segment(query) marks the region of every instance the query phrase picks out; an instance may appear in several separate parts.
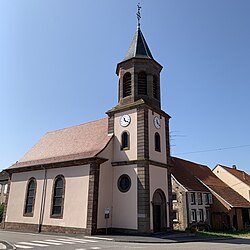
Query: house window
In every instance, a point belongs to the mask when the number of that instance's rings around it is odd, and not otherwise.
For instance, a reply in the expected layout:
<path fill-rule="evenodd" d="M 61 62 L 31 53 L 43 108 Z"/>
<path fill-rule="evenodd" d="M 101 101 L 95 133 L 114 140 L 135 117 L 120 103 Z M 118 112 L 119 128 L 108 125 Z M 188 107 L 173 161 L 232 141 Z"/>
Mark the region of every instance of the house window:
<path fill-rule="evenodd" d="M 145 72 L 140 72 L 138 75 L 138 95 L 147 95 L 147 76 Z"/>
<path fill-rule="evenodd" d="M 24 215 L 27 216 L 33 216 L 34 206 L 35 202 L 36 188 L 36 182 L 35 178 L 31 178 L 28 182 L 26 194 L 26 199 L 25 204 Z"/>
<path fill-rule="evenodd" d="M 129 149 L 129 136 L 128 132 L 123 132 L 121 136 L 121 150 Z"/>
<path fill-rule="evenodd" d="M 198 194 L 198 204 L 201 205 L 202 205 L 202 193 L 198 193 L 197 196 Z"/>
<path fill-rule="evenodd" d="M 196 204 L 195 195 L 195 193 L 193 191 L 191 194 L 191 205 L 192 205 Z"/>
<path fill-rule="evenodd" d="M 173 202 L 177 202 L 177 197 L 176 193 L 172 193 L 172 200 Z"/>
<path fill-rule="evenodd" d="M 204 216 L 203 209 L 199 209 L 199 221 L 203 221 L 202 222 L 204 221 Z"/>
<path fill-rule="evenodd" d="M 192 209 L 191 212 L 191 222 L 196 222 L 197 220 L 196 210 L 194 209 Z"/>
<path fill-rule="evenodd" d="M 158 132 L 156 132 L 155 135 L 155 151 L 161 152 L 161 149 L 160 136 Z"/>
<path fill-rule="evenodd" d="M 173 222 L 178 222 L 178 211 L 177 210 L 173 210 Z"/>
<path fill-rule="evenodd" d="M 131 94 L 131 75 L 128 71 L 123 77 L 123 97 L 130 96 Z"/>
<path fill-rule="evenodd" d="M 204 194 L 205 198 L 205 204 L 208 205 L 209 203 L 209 194 L 207 193 Z"/>
<path fill-rule="evenodd" d="M 65 181 L 64 177 L 60 175 L 55 178 L 53 190 L 53 198 L 51 216 L 54 217 L 60 217 L 61 219 L 63 212 L 64 197 L 65 187 Z"/>
<path fill-rule="evenodd" d="M 159 100 L 159 89 L 158 80 L 156 76 L 153 76 L 153 97 L 158 100 Z"/>
<path fill-rule="evenodd" d="M 6 196 L 8 189 L 8 184 L 5 184 L 4 187 L 4 193 Z"/>
<path fill-rule="evenodd" d="M 208 194 L 209 202 L 209 204 L 213 204 L 212 195 L 213 194 Z"/>
<path fill-rule="evenodd" d="M 2 184 L 0 184 L 0 195 L 2 191 Z"/>

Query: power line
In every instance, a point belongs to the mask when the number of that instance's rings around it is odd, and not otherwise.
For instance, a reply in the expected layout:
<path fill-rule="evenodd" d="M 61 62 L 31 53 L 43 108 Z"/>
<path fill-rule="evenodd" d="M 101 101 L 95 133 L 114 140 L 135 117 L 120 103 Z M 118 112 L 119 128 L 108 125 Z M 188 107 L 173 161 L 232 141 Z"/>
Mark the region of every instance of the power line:
<path fill-rule="evenodd" d="M 208 152 L 221 151 L 231 149 L 239 148 L 250 147 L 250 143 L 249 145 L 243 145 L 237 146 L 225 147 L 221 148 L 209 149 L 205 150 L 193 151 L 187 152 L 177 153 L 174 155 L 183 155 L 190 154 L 201 153 Z"/>

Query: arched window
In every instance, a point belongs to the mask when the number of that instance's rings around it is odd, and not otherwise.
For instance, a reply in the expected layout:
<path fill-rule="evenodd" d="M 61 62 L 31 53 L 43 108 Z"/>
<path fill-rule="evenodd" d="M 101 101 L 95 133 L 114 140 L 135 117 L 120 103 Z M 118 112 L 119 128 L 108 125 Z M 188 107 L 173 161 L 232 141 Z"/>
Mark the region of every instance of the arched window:
<path fill-rule="evenodd" d="M 123 77 L 123 97 L 130 96 L 131 94 L 131 75 L 128 71 Z"/>
<path fill-rule="evenodd" d="M 24 215 L 29 216 L 33 216 L 34 206 L 35 202 L 36 188 L 36 182 L 35 178 L 31 178 L 28 182 L 27 186 L 26 197 L 24 213 Z"/>
<path fill-rule="evenodd" d="M 159 100 L 159 89 L 158 78 L 155 76 L 153 76 L 153 97 L 158 100 Z"/>
<path fill-rule="evenodd" d="M 138 75 L 138 95 L 147 95 L 147 76 L 145 72 L 140 72 Z"/>
<path fill-rule="evenodd" d="M 52 217 L 62 217 L 63 211 L 64 199 L 65 185 L 65 181 L 64 177 L 60 175 L 55 178 L 53 190 L 53 196 L 52 211 L 51 213 Z"/>
<path fill-rule="evenodd" d="M 156 132 L 155 135 L 155 151 L 161 152 L 161 149 L 160 136 L 158 132 Z"/>
<path fill-rule="evenodd" d="M 128 149 L 129 149 L 129 136 L 128 132 L 123 132 L 121 136 L 121 150 Z"/>

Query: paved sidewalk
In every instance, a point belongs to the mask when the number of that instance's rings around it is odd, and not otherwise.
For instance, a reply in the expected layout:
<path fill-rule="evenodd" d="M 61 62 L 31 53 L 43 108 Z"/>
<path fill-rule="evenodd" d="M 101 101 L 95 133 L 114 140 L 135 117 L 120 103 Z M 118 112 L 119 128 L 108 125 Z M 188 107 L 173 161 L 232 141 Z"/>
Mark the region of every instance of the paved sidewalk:
<path fill-rule="evenodd" d="M 189 242 L 213 240 L 221 240 L 226 238 L 224 237 L 207 237 L 199 236 L 194 234 L 182 233 L 164 233 L 160 234 L 153 234 L 149 236 L 125 235 L 102 235 L 86 236 L 87 238 L 111 241 L 122 242 L 143 243 L 180 243 Z"/>

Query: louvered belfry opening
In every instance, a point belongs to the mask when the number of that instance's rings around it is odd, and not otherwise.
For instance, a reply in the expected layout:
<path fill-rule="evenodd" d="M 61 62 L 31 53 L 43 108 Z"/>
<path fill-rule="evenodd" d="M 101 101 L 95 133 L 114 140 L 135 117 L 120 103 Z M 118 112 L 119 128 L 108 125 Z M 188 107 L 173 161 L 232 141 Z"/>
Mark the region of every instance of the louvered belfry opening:
<path fill-rule="evenodd" d="M 145 72 L 140 72 L 138 75 L 138 95 L 147 95 L 147 76 Z"/>
<path fill-rule="evenodd" d="M 124 75 L 123 80 L 123 97 L 126 97 L 131 95 L 131 74 L 128 72 Z"/>
<path fill-rule="evenodd" d="M 156 76 L 153 76 L 153 97 L 158 100 L 159 100 L 159 91 L 158 80 Z"/>
<path fill-rule="evenodd" d="M 117 64 L 116 73 L 119 78 L 119 88 L 118 95 L 119 105 L 121 106 L 134 103 L 137 104 L 139 100 L 155 108 L 160 108 L 161 105 L 160 100 L 160 73 L 163 67 L 156 61 L 155 61 L 143 36 L 142 32 L 139 27 L 138 27 L 131 44 L 125 57 L 121 62 Z"/>

